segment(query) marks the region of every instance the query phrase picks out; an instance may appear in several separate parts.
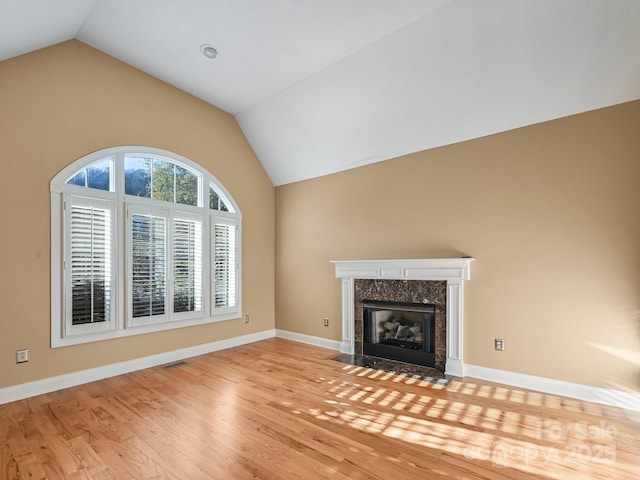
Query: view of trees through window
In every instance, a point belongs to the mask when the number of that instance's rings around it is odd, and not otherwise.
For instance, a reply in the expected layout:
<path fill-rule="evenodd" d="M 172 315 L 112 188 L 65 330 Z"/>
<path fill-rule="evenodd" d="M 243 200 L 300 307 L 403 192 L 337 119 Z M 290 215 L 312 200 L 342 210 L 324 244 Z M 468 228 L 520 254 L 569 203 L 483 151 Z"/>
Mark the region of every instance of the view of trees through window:
<path fill-rule="evenodd" d="M 155 158 L 126 156 L 125 161 L 125 193 L 132 195 L 187 205 L 198 206 L 198 176 L 185 168 L 174 163 Z"/>
<path fill-rule="evenodd" d="M 226 212 L 229 211 L 229 207 L 228 207 L 220 194 L 212 187 L 210 187 L 210 208 L 214 210 L 222 211 Z"/>

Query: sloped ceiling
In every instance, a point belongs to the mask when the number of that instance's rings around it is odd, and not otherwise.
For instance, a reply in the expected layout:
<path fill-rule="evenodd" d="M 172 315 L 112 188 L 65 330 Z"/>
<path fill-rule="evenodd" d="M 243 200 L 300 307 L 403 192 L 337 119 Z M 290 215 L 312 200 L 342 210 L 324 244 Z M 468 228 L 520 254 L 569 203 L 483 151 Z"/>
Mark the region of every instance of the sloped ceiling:
<path fill-rule="evenodd" d="M 640 0 L 95 0 L 0 0 L 0 61 L 74 37 L 233 114 L 275 185 L 285 184 L 423 150 L 640 98 Z M 212 60 L 202 56 L 199 47 L 205 43 L 214 45 L 220 54 Z"/>

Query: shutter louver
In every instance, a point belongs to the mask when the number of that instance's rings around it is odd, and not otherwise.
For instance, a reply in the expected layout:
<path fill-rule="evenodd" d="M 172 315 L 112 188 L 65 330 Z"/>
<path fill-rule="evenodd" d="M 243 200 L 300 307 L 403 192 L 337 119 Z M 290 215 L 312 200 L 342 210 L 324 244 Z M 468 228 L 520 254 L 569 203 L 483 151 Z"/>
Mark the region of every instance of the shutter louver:
<path fill-rule="evenodd" d="M 199 221 L 179 219 L 174 219 L 173 224 L 174 300 L 174 313 L 202 311 L 202 223 Z"/>
<path fill-rule="evenodd" d="M 236 230 L 234 225 L 216 224 L 214 228 L 214 308 L 236 307 L 236 290 L 237 286 L 236 279 Z"/>
<path fill-rule="evenodd" d="M 70 268 L 72 325 L 78 325 L 99 322 L 108 322 L 111 318 L 111 300 L 112 296 L 111 271 L 112 218 L 110 210 L 90 206 L 72 205 L 70 209 Z"/>
<path fill-rule="evenodd" d="M 165 314 L 166 274 L 166 221 L 163 217 L 135 214 L 132 217 L 132 308 L 132 314 L 134 318 L 161 315 Z"/>

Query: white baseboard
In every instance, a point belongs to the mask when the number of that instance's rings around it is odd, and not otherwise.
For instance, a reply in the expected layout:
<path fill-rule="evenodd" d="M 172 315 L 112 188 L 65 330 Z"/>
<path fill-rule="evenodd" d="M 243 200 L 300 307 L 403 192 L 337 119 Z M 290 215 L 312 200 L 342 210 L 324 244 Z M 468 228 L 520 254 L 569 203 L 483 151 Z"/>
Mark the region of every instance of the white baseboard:
<path fill-rule="evenodd" d="M 546 393 L 622 408 L 636 411 L 640 411 L 640 394 L 579 384 L 547 378 L 473 365 L 465 364 L 464 368 L 465 376 Z"/>
<path fill-rule="evenodd" d="M 502 370 L 468 364 L 451 365 L 446 374 L 457 376 L 456 372 L 464 372 L 465 376 L 489 381 L 555 395 L 587 401 L 636 411 L 640 411 L 640 394 L 626 392 L 590 386 Z M 341 351 L 341 342 L 279 329 L 276 329 L 276 336 L 312 345 Z"/>
<path fill-rule="evenodd" d="M 0 405 L 11 402 L 102 379 L 217 351 L 235 347 L 271 338 L 278 337 L 333 350 L 340 351 L 341 342 L 279 329 L 272 329 L 264 331 L 163 353 L 141 358 L 58 376 L 0 389 Z M 640 412 L 640 394 L 589 386 L 552 379 L 473 365 L 465 364 L 463 368 L 466 376 L 503 384 L 566 397 L 623 408 Z"/>
<path fill-rule="evenodd" d="M 278 329 L 276 329 L 276 337 L 282 338 L 296 341 L 320 347 L 340 351 L 341 342 L 304 334 Z"/>
<path fill-rule="evenodd" d="M 264 331 L 177 350 L 127 361 L 53 377 L 0 389 L 0 405 L 30 397 L 103 379 L 192 357 L 247 344 L 274 337 L 275 329 Z"/>
<path fill-rule="evenodd" d="M 445 365 L 445 374 L 454 376 L 463 377 L 464 375 L 464 364 L 458 359 L 447 358 Z"/>

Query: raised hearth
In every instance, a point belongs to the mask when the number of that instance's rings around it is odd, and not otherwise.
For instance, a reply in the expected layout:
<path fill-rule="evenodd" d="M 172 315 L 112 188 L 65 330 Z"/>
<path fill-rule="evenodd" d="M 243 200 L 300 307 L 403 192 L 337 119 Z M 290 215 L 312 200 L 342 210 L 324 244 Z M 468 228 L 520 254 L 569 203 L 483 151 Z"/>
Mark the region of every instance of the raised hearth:
<path fill-rule="evenodd" d="M 463 288 L 464 280 L 469 280 L 471 258 L 442 258 L 436 259 L 334 261 L 337 277 L 342 279 L 342 334 L 341 353 L 352 355 L 363 355 L 363 316 L 362 300 L 422 303 L 431 303 L 435 305 L 435 346 L 436 366 L 444 371 L 447 375 L 464 376 L 462 357 L 463 351 L 462 325 L 463 321 Z"/>
<path fill-rule="evenodd" d="M 426 381 L 443 385 L 447 385 L 454 377 L 445 374 L 439 370 L 432 368 L 386 359 L 364 355 L 358 355 L 340 354 L 332 359 L 333 360 L 350 365 L 362 367 L 369 369 L 380 370 L 408 378 Z"/>

